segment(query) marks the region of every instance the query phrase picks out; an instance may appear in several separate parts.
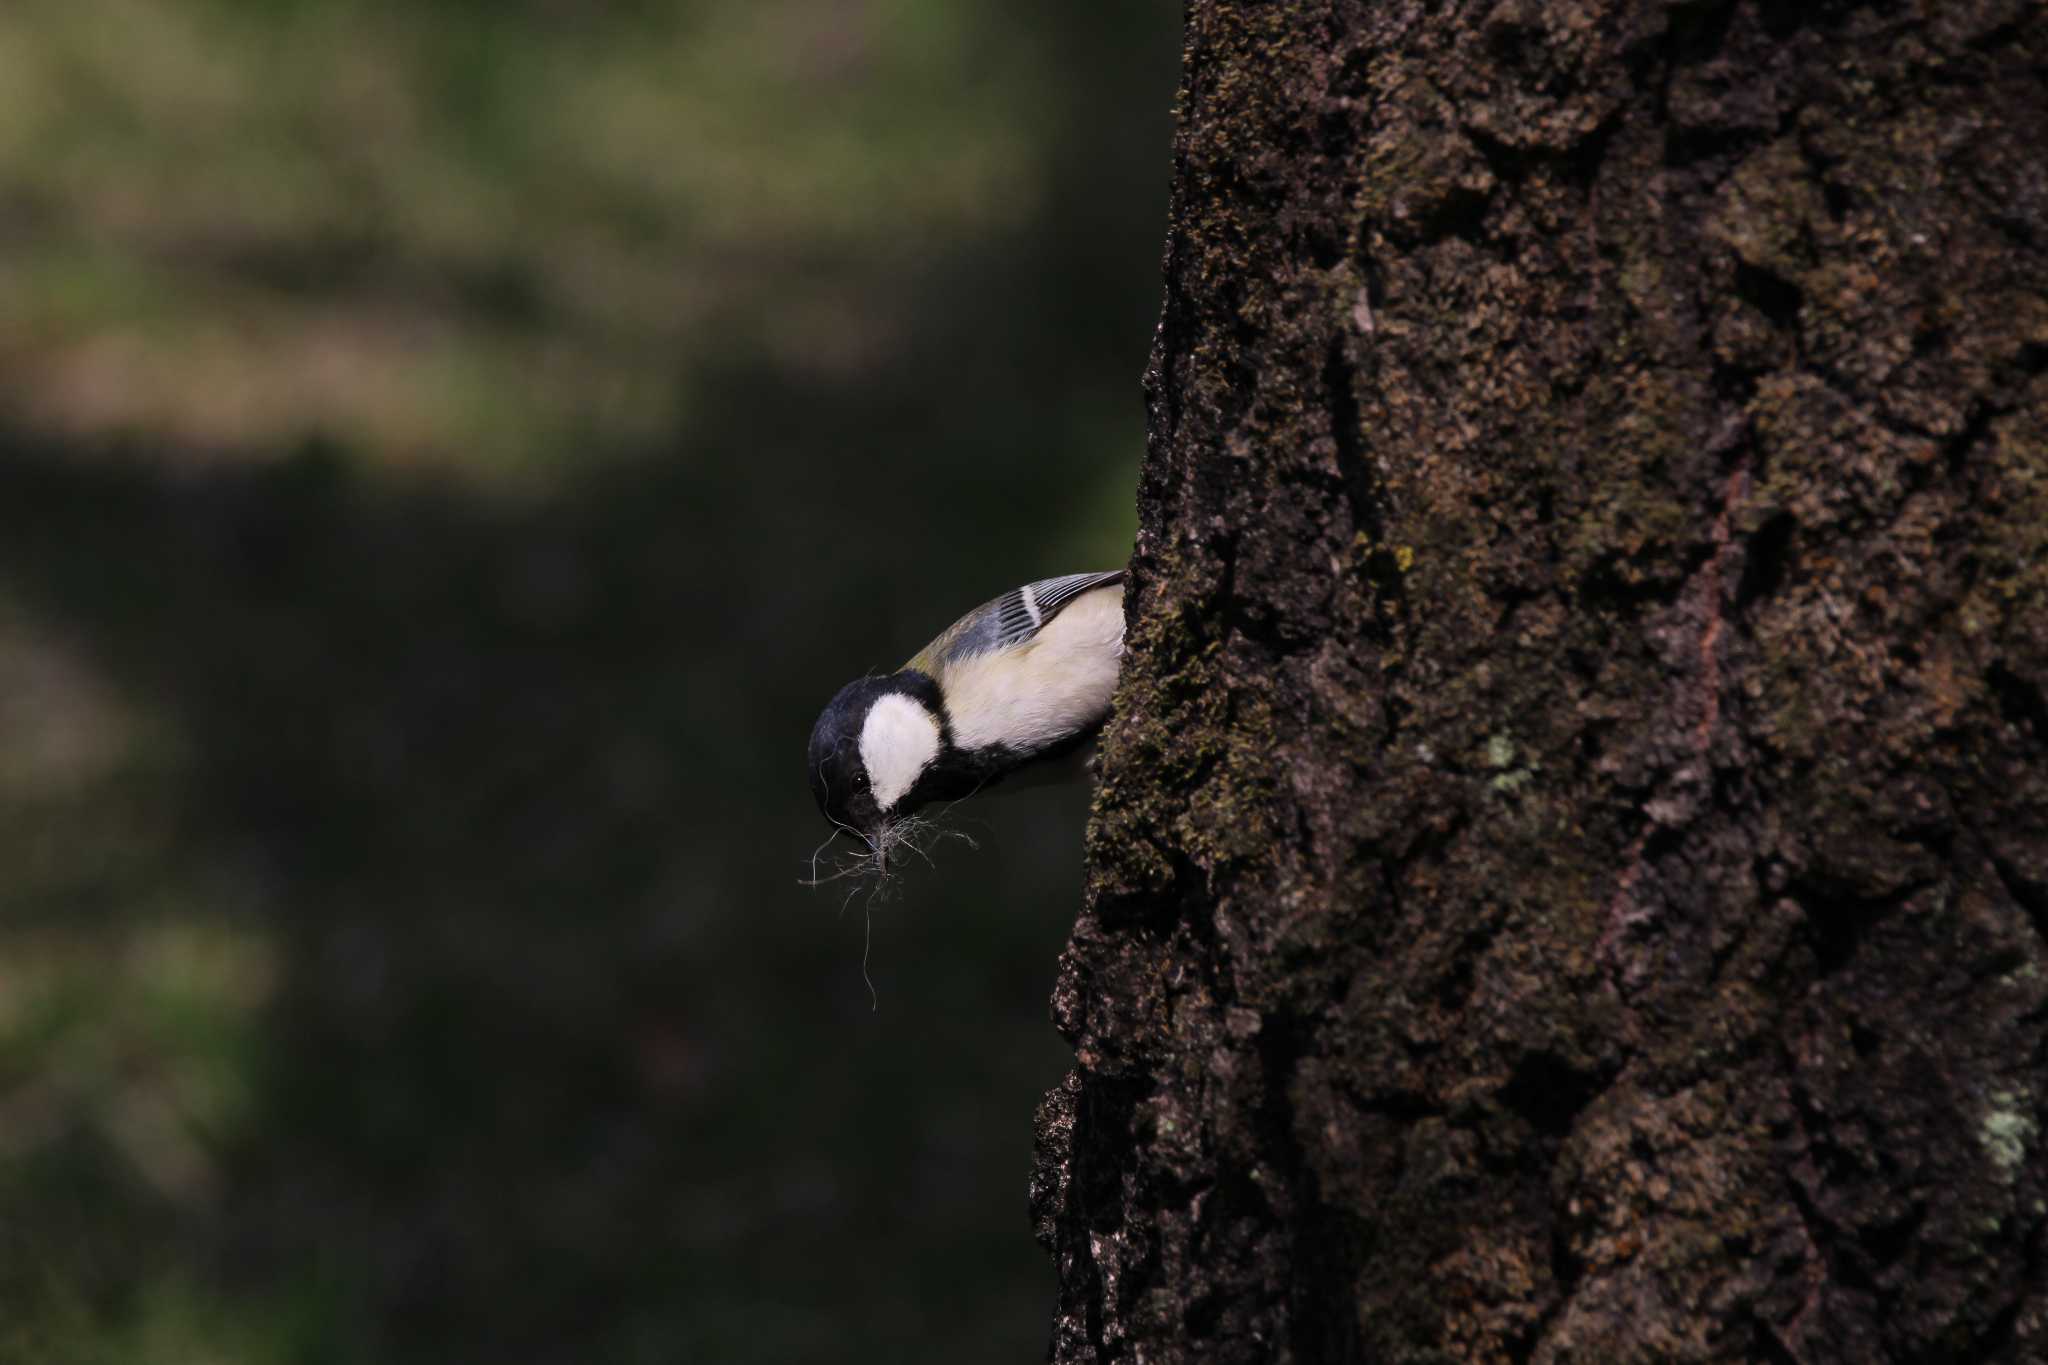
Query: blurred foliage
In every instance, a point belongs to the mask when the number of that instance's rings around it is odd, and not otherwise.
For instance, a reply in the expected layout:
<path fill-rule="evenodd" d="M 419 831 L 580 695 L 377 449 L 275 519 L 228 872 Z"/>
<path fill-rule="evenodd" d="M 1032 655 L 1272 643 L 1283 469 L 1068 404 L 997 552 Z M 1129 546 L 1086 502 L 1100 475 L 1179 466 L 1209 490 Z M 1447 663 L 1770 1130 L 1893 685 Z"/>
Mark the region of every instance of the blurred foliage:
<path fill-rule="evenodd" d="M 909 342 L 897 297 L 922 279 L 934 255 L 1044 220 L 1061 135 L 1078 136 L 1060 22 L 1003 21 L 991 7 L 922 0 L 723 0 L 702 4 L 424 4 L 393 0 L 22 0 L 0 12 L 0 175 L 8 186 L 0 345 L 32 417 L 80 431 L 120 428 L 199 445 L 277 443 L 314 424 L 388 462 L 452 462 L 494 484 L 526 466 L 586 465 L 592 444 L 662 438 L 699 405 L 706 362 L 754 352 L 796 370 L 860 380 Z M 1129 24 L 1094 25 L 1119 47 L 1141 37 Z"/>
<path fill-rule="evenodd" d="M 974 835 L 887 903 L 796 886 L 822 829 L 798 769 L 814 709 L 849 675 L 899 660 L 962 609 L 1025 577 L 1122 561 L 1142 426 L 1136 386 L 1156 301 L 1177 13 L 1170 0 L 1002 6 L 987 0 L 275 0 L 13 0 L 0 27 L 0 1360 L 67 1362 L 821 1361 L 1037 1359 L 1052 1285 L 1023 1213 L 1033 1104 L 1067 1062 L 1043 1003 L 1078 892 L 1083 792 L 985 797 L 959 812 Z M 860 976 L 871 914 L 877 1013 Z"/>

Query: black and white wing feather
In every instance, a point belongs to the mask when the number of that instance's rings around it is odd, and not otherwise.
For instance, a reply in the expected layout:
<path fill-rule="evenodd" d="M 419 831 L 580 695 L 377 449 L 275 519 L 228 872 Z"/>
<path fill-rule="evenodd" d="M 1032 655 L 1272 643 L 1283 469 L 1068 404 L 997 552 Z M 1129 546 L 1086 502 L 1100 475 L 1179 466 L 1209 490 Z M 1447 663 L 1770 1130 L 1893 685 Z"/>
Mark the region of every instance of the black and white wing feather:
<path fill-rule="evenodd" d="M 1019 647 L 1034 638 L 1064 607 L 1086 592 L 1119 582 L 1125 575 L 1123 569 L 1063 576 L 1036 581 L 1014 589 L 957 621 L 910 661 L 909 667 L 934 675 L 945 665 L 981 654 Z"/>

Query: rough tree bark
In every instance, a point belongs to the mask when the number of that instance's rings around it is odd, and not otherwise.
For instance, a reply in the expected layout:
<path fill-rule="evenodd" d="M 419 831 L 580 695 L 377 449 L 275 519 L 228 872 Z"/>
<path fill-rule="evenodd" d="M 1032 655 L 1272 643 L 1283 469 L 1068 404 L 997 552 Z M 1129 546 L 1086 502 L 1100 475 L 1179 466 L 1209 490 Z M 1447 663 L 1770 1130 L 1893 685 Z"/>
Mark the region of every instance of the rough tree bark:
<path fill-rule="evenodd" d="M 1059 1268 L 1055 1361 L 2044 1361 L 2048 1347 L 2048 87 L 2048 10 L 2032 0 L 1859 4 L 1191 0 L 1126 670 L 1090 837 L 1091 888 L 1053 1002 L 1078 1064 L 1042 1108 L 1033 1217 Z"/>

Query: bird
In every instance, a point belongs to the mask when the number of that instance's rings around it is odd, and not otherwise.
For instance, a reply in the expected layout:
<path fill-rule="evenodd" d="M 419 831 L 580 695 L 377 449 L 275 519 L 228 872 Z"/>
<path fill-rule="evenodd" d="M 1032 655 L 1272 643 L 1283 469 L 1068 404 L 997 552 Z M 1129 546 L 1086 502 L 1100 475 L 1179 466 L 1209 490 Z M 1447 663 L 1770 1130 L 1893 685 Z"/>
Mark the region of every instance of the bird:
<path fill-rule="evenodd" d="M 885 874 L 893 836 L 917 810 L 934 801 L 962 799 L 1025 768 L 1073 753 L 1095 737 L 1108 717 L 1122 659 L 1124 569 L 1066 575 L 1023 584 L 971 611 L 941 633 L 897 671 L 848 682 L 826 705 L 812 730 L 808 748 L 809 781 L 819 809 L 831 823 L 865 841 L 876 870 Z"/>

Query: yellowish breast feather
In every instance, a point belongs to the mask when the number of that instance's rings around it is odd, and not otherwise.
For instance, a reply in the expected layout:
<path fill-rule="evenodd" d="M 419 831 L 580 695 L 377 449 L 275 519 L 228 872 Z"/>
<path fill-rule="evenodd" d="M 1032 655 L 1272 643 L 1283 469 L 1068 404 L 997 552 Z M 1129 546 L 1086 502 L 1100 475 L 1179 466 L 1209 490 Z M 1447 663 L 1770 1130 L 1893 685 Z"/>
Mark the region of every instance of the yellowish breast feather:
<path fill-rule="evenodd" d="M 963 659 L 946 666 L 941 682 L 953 726 L 955 745 L 968 750 L 999 743 L 1035 751 L 1097 725 L 1107 712 L 1119 670 L 1124 626 L 1121 584 L 1110 584 L 1083 594 L 1067 604 L 1029 642 L 1013 650 Z"/>

